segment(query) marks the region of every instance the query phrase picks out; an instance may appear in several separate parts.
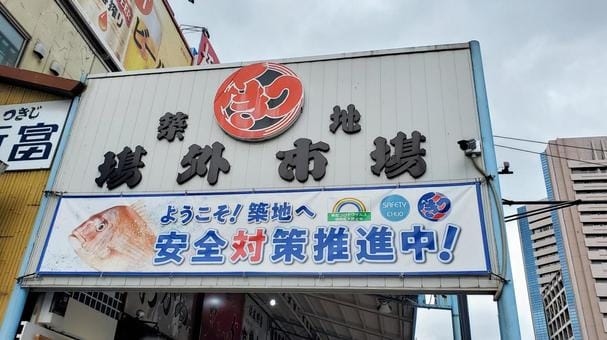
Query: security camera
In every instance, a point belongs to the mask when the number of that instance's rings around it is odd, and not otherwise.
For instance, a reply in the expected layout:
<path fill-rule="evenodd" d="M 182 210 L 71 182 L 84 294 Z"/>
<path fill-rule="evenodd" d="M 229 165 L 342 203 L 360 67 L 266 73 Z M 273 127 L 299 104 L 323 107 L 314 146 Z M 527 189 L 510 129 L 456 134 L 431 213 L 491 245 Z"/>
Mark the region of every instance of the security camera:
<path fill-rule="evenodd" d="M 473 139 L 468 139 L 464 140 L 461 140 L 457 142 L 461 150 L 463 150 L 466 156 L 471 157 L 477 157 L 481 155 L 481 143 L 479 140 Z"/>

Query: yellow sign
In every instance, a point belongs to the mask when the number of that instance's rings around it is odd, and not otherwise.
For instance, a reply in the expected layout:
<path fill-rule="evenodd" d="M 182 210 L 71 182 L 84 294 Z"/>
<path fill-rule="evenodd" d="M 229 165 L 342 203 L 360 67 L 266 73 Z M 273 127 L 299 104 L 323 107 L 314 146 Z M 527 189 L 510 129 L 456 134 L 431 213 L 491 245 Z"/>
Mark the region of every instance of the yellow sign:
<path fill-rule="evenodd" d="M 117 61 L 121 63 L 126 70 L 131 70 L 192 65 L 192 58 L 187 44 L 183 38 L 164 0 L 74 0 L 77 7 L 99 38 L 111 52 Z"/>

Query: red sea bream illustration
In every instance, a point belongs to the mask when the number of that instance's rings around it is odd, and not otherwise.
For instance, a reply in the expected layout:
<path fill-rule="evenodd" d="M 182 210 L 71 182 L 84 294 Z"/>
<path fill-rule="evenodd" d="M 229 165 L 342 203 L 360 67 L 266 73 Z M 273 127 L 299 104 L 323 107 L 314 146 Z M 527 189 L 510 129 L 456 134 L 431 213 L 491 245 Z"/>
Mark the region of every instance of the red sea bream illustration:
<path fill-rule="evenodd" d="M 155 235 L 149 226 L 143 206 L 139 202 L 130 206 L 122 205 L 114 206 L 91 216 L 72 231 L 68 238 L 77 255 L 88 265 L 96 270 L 104 272 L 140 270 L 150 265 L 154 254 Z"/>

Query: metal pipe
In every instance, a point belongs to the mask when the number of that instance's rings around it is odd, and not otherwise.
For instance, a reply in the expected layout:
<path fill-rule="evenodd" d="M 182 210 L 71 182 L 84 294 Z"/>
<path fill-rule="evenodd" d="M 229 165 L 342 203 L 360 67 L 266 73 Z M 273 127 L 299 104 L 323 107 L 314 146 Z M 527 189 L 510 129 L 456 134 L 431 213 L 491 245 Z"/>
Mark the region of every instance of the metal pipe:
<path fill-rule="evenodd" d="M 505 228 L 499 218 L 501 206 L 498 205 L 502 202 L 496 200 L 490 195 L 492 230 L 497 245 L 503 245 L 503 247 L 497 246 L 498 269 L 502 265 L 501 261 L 507 269 L 503 274 L 508 281 L 502 283 L 502 291 L 499 299 L 497 299 L 498 311 L 498 318 L 501 339 L 516 340 L 521 340 L 520 328 L 515 295 L 508 255 L 507 239 L 501 237 L 504 233 L 502 228 Z M 494 177 L 493 181 L 495 181 L 497 196 L 501 197 L 499 190 L 499 180 L 497 172 L 497 164 L 495 153 L 489 108 L 485 84 L 481 53 L 478 41 L 471 41 L 469 45 L 474 88 L 481 135 L 483 143 L 483 159 L 486 171 L 490 175 Z"/>

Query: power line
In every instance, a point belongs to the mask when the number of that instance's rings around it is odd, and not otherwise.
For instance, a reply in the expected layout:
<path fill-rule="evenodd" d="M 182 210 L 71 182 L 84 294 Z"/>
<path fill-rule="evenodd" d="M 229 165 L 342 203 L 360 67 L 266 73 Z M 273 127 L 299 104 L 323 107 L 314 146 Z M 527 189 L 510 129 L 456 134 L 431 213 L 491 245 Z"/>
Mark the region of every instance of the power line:
<path fill-rule="evenodd" d="M 574 161 L 595 165 L 601 167 L 607 167 L 607 163 L 600 163 L 583 160 L 562 156 L 551 155 L 547 153 L 542 153 L 534 151 L 519 148 L 508 146 L 497 144 L 494 145 L 497 147 L 499 147 L 512 150 L 529 153 L 540 155 L 544 155 L 548 157 L 556 158 Z"/>
<path fill-rule="evenodd" d="M 535 140 L 520 138 L 495 135 L 492 137 L 511 140 L 527 142 L 539 144 L 548 145 L 559 146 L 569 148 L 580 149 L 594 151 L 601 152 L 605 152 L 605 150 L 601 150 L 589 147 L 580 146 L 576 146 L 557 143 L 545 142 Z"/>
<path fill-rule="evenodd" d="M 548 201 L 544 200 L 540 201 L 514 201 L 506 199 L 502 199 L 502 204 L 507 205 L 548 205 L 537 209 L 533 209 L 528 211 L 507 216 L 504 217 L 505 222 L 509 222 L 542 214 L 565 208 L 579 205 L 594 204 L 607 204 L 607 200 L 581 200 L 581 199 L 570 201 Z M 537 222 L 545 218 L 540 218 Z"/>

